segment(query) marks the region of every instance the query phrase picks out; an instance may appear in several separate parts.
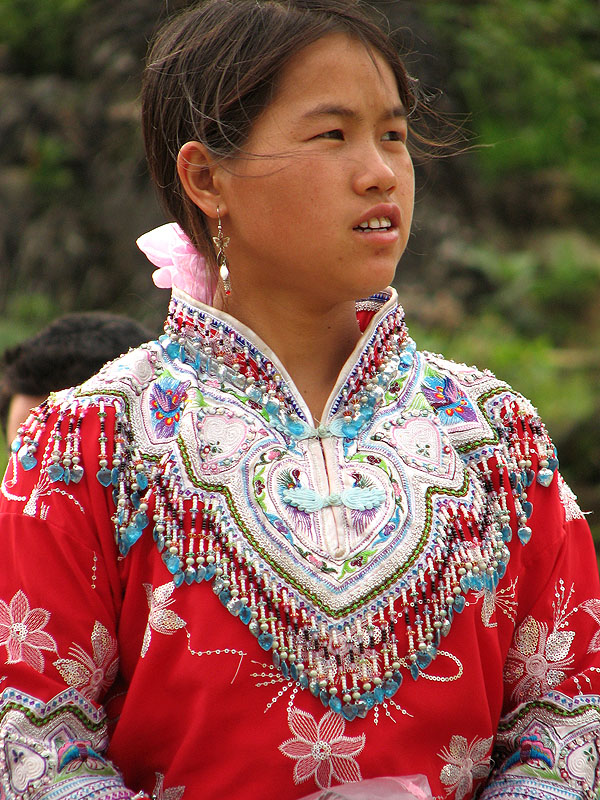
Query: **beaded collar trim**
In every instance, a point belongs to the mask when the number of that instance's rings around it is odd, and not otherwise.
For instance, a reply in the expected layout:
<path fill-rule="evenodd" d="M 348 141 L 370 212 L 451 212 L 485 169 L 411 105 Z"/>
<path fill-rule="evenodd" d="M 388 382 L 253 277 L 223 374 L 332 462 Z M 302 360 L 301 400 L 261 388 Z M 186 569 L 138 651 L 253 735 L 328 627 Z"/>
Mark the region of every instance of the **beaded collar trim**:
<path fill-rule="evenodd" d="M 491 376 L 416 353 L 394 299 L 387 295 L 368 301 L 380 306 L 332 393 L 323 426 L 312 427 L 303 402 L 273 355 L 226 316 L 175 297 L 160 341 L 134 351 L 74 392 L 61 394 L 29 419 L 13 449 L 23 469 L 34 468 L 44 426 L 54 413 L 53 432 L 42 458 L 41 470 L 52 483 L 79 483 L 91 465 L 82 463 L 80 452 L 81 427 L 91 408 L 100 420 L 97 480 L 113 493 L 115 536 L 123 557 L 150 526 L 158 550 L 177 587 L 209 583 L 223 607 L 247 628 L 281 672 L 350 722 L 396 694 L 407 671 L 415 681 L 436 657 L 456 613 L 462 613 L 468 591 L 493 591 L 505 573 L 513 533 L 523 545 L 532 536 L 527 521 L 533 510 L 527 492 L 534 480 L 547 487 L 557 467 L 553 448 L 532 407 Z M 107 434 L 108 415 L 114 422 L 114 436 Z"/>

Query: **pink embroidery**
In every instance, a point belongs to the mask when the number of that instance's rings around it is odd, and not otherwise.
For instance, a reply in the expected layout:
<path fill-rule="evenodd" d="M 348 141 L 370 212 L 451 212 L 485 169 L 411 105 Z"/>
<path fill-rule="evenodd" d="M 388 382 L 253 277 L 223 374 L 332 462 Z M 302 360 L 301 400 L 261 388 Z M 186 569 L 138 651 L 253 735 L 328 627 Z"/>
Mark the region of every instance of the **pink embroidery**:
<path fill-rule="evenodd" d="M 317 787 L 324 789 L 329 788 L 333 777 L 339 784 L 360 781 L 362 777 L 359 766 L 354 757 L 363 750 L 365 743 L 365 734 L 351 738 L 344 736 L 346 720 L 332 711 L 325 712 L 318 724 L 311 714 L 293 707 L 288 714 L 288 724 L 295 737 L 282 743 L 279 748 L 284 755 L 296 760 L 293 774 L 296 785 L 314 777 Z"/>
<path fill-rule="evenodd" d="M 446 787 L 446 795 L 451 794 L 454 790 L 456 800 L 461 800 L 472 792 L 474 781 L 480 780 L 488 776 L 491 760 L 489 754 L 492 745 L 493 737 L 482 739 L 475 737 L 469 744 L 464 736 L 452 735 L 448 748 L 444 747 L 438 756 L 448 762 L 442 769 L 440 775 L 440 780 Z"/>
<path fill-rule="evenodd" d="M 0 599 L 0 645 L 5 645 L 8 657 L 6 663 L 11 664 L 23 662 L 39 672 L 43 672 L 45 662 L 42 650 L 57 652 L 56 642 L 47 632 L 43 631 L 50 618 L 50 612 L 42 608 L 30 609 L 29 602 L 23 591 L 19 590 L 15 594 L 8 605 Z"/>
<path fill-rule="evenodd" d="M 74 643 L 69 650 L 70 659 L 58 659 L 54 665 L 68 685 L 79 689 L 82 695 L 92 700 L 96 700 L 104 690 L 114 682 L 118 668 L 117 643 L 110 635 L 108 631 L 100 622 L 96 621 L 91 635 L 92 657 L 80 646 Z"/>

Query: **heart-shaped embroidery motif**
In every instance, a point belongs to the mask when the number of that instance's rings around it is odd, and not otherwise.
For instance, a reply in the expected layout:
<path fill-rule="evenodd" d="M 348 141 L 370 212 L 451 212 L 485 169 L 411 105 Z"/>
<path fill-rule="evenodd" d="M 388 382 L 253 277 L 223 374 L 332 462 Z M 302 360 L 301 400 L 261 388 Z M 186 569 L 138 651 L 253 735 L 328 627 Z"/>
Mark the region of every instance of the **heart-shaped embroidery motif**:
<path fill-rule="evenodd" d="M 443 438 L 438 426 L 428 418 L 417 417 L 409 419 L 401 425 L 395 425 L 391 428 L 390 437 L 392 442 L 409 466 L 417 470 L 429 473 L 435 473 L 438 478 L 442 476 L 449 478 L 455 473 L 455 454 L 453 449 Z"/>
<path fill-rule="evenodd" d="M 6 763 L 9 769 L 11 785 L 17 793 L 21 793 L 25 792 L 30 784 L 35 781 L 40 779 L 45 773 L 47 768 L 47 763 L 45 759 L 33 749 L 21 743 L 11 743 L 8 739 L 5 744 L 6 752 Z"/>
<path fill-rule="evenodd" d="M 214 414 L 205 416 L 198 426 L 199 439 L 205 441 L 206 452 L 203 456 L 203 460 L 208 461 L 216 460 L 218 461 L 229 458 L 235 454 L 241 455 L 240 451 L 243 444 L 248 442 L 249 435 L 248 426 L 240 418 L 229 415 L 218 415 Z"/>

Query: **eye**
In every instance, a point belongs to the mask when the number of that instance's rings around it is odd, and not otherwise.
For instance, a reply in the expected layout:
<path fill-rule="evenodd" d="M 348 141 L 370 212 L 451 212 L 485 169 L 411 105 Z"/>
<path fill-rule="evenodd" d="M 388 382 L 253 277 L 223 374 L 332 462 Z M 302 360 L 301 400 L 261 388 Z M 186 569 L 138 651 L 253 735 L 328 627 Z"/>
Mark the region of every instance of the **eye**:
<path fill-rule="evenodd" d="M 340 140 L 344 140 L 344 135 L 342 129 L 332 129 L 319 134 L 314 138 L 320 138 Z"/>
<path fill-rule="evenodd" d="M 402 143 L 406 142 L 407 135 L 406 131 L 394 130 L 389 130 L 382 136 L 382 140 L 385 141 L 402 142 Z"/>

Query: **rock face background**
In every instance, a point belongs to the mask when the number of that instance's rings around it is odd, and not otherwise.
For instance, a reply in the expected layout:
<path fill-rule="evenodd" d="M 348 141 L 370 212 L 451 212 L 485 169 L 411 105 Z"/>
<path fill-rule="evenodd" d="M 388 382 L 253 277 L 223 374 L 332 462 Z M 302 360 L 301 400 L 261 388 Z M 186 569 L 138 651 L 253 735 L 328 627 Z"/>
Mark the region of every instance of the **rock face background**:
<path fill-rule="evenodd" d="M 594 0 L 430 0 L 426 3 L 392 0 L 375 4 L 398 33 L 409 69 L 445 114 L 472 114 L 467 124 L 475 148 L 466 154 L 418 166 L 414 232 L 398 270 L 397 285 L 413 333 L 420 342 L 451 357 L 488 366 L 536 401 L 559 447 L 566 473 L 577 489 L 583 506 L 600 514 L 600 437 L 598 433 L 600 358 L 600 248 L 597 225 L 600 202 L 600 103 L 600 9 Z M 0 5 L 0 349 L 39 329 L 52 317 L 70 310 L 100 308 L 129 314 L 159 331 L 168 298 L 150 283 L 151 267 L 135 246 L 135 237 L 165 221 L 147 177 L 139 128 L 139 81 L 147 42 L 160 19 L 188 3 L 181 0 L 4 0 Z"/>

